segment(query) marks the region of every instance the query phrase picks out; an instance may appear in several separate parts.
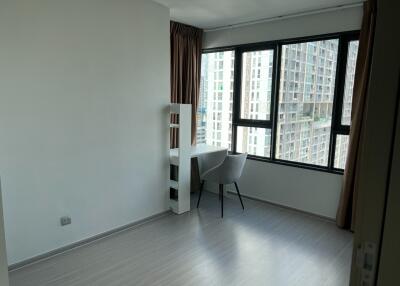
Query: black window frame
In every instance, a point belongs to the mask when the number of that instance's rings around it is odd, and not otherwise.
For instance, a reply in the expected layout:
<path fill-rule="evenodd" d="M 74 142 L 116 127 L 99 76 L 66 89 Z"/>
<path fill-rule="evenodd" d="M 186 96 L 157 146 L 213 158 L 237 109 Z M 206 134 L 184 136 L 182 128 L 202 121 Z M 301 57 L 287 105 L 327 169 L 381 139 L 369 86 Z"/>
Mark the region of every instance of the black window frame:
<path fill-rule="evenodd" d="M 318 35 L 262 42 L 207 49 L 203 49 L 201 53 L 212 53 L 230 51 L 234 51 L 234 79 L 232 121 L 232 136 L 231 141 L 232 149 L 231 153 L 237 154 L 237 130 L 238 126 L 271 129 L 271 135 L 270 156 L 268 157 L 253 155 L 248 154 L 248 159 L 313 170 L 339 174 L 343 174 L 343 169 L 334 168 L 334 163 L 336 143 L 336 139 L 338 135 L 349 135 L 350 131 L 350 126 L 341 124 L 342 112 L 349 43 L 359 39 L 359 30 L 350 31 Z M 322 166 L 299 162 L 280 159 L 276 159 L 276 144 L 278 117 L 281 62 L 282 47 L 283 45 L 325 40 L 330 40 L 333 39 L 338 39 L 338 49 L 332 115 L 328 160 L 328 166 Z M 241 98 L 242 53 L 261 50 L 273 50 L 273 68 L 271 94 L 271 111 L 269 120 L 258 120 L 241 118 L 240 110 Z"/>
<path fill-rule="evenodd" d="M 343 172 L 343 170 L 334 167 L 334 163 L 336 148 L 336 140 L 338 135 L 350 135 L 350 125 L 346 125 L 342 124 L 342 119 L 343 105 L 345 86 L 347 66 L 348 52 L 350 42 L 354 41 L 359 40 L 359 32 L 357 33 L 348 33 L 340 35 L 339 40 L 339 49 L 338 53 L 341 52 L 341 56 L 338 56 L 338 60 L 335 83 L 335 94 L 333 107 L 332 122 L 332 128 L 330 142 L 330 150 L 328 167 L 335 171 Z"/>

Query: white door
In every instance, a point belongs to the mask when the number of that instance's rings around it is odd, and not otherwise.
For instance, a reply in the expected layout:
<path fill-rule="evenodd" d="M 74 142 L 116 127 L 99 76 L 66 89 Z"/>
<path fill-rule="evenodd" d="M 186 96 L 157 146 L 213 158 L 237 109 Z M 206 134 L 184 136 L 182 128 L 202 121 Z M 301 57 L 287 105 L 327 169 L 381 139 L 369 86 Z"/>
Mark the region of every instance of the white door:
<path fill-rule="evenodd" d="M 393 285 L 398 285 L 399 277 L 398 278 L 400 251 L 400 233 L 398 224 L 400 220 L 400 171 L 400 102 L 399 104 L 397 117 L 398 115 L 396 133 L 394 144 L 393 157 L 391 165 L 391 173 L 389 181 L 385 219 L 383 231 L 382 246 L 381 254 L 379 263 L 378 282 L 378 286 Z M 400 98 L 400 89 L 397 96 Z"/>
<path fill-rule="evenodd" d="M 396 112 L 399 83 L 400 57 L 400 46 L 398 34 L 398 28 L 400 24 L 400 18 L 398 14 L 400 1 L 383 1 L 377 0 L 377 14 L 372 57 L 372 61 L 365 115 L 366 127 L 363 131 L 362 136 L 360 168 L 359 168 L 357 184 L 358 190 L 354 239 L 354 248 L 351 279 L 351 286 L 375 286 L 378 278 L 383 279 L 382 267 L 384 261 L 379 261 L 383 224 L 389 218 L 385 215 L 386 207 L 390 208 L 390 204 L 395 202 L 395 199 L 387 198 L 391 173 L 393 169 L 393 160 L 394 132 L 396 125 Z M 399 244 L 398 240 L 396 244 L 391 244 L 387 250 L 388 255 Z M 398 281 L 394 284 L 384 284 L 380 283 L 377 285 L 400 285 Z M 395 266 L 399 265 L 397 256 Z M 399 176 L 398 170 L 395 176 Z"/>
<path fill-rule="evenodd" d="M 3 218 L 2 203 L 1 180 L 0 183 L 0 285 L 3 286 L 7 286 L 9 285 L 8 276 L 8 267 L 6 253 L 5 239 L 4 228 Z"/>

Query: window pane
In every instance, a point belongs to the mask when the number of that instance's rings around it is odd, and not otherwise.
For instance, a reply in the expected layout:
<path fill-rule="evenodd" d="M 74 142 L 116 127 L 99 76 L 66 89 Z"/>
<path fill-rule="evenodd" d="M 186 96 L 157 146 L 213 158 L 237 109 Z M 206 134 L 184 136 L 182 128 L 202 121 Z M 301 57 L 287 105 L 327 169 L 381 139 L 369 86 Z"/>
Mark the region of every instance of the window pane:
<path fill-rule="evenodd" d="M 247 127 L 237 126 L 237 152 L 242 153 L 248 152 L 248 154 L 266 157 L 270 158 L 271 134 L 271 130 L 263 128 Z"/>
<path fill-rule="evenodd" d="M 292 161 L 324 166 L 328 165 L 331 125 L 338 47 L 338 39 L 292 44 L 282 46 L 281 73 L 279 96 L 279 108 L 277 129 L 276 158 Z"/>
<path fill-rule="evenodd" d="M 242 70 L 241 93 L 241 118 L 246 119 L 266 120 L 270 120 L 271 100 L 272 75 L 273 65 L 273 50 L 263 50 L 261 51 L 246 52 L 242 54 Z"/>
<path fill-rule="evenodd" d="M 345 167 L 347 157 L 347 153 L 349 141 L 349 136 L 347 135 L 337 135 L 336 140 L 335 158 L 334 161 L 334 167 L 340 169 L 344 169 Z"/>
<path fill-rule="evenodd" d="M 358 47 L 359 41 L 351 41 L 349 44 L 348 51 L 346 71 L 343 104 L 342 113 L 342 117 L 341 121 L 342 125 L 350 125 L 351 121 L 352 100 L 353 96 L 354 79 L 355 73 L 356 63 L 358 51 Z"/>
<path fill-rule="evenodd" d="M 231 150 L 232 121 L 233 91 L 234 51 L 224 51 L 226 52 L 206 53 L 202 55 L 201 79 L 200 88 L 200 95 L 197 113 L 197 144 L 204 144 L 227 147 Z"/>

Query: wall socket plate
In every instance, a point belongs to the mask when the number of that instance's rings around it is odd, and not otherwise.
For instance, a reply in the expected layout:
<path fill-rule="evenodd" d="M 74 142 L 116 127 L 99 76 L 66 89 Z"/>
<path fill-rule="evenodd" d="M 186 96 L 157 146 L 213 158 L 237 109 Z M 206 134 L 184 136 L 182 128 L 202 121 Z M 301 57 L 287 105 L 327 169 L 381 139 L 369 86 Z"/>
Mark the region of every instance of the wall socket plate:
<path fill-rule="evenodd" d="M 71 217 L 67 216 L 64 216 L 60 218 L 60 222 L 61 226 L 65 226 L 71 224 Z"/>

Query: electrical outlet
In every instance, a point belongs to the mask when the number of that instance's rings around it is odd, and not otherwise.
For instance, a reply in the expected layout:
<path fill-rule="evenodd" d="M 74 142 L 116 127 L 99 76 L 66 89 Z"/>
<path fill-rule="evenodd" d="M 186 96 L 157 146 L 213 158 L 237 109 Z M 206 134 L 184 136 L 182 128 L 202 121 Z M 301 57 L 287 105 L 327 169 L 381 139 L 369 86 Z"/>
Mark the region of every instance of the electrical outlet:
<path fill-rule="evenodd" d="M 65 216 L 60 218 L 60 222 L 61 226 L 65 226 L 71 224 L 71 217 Z"/>

